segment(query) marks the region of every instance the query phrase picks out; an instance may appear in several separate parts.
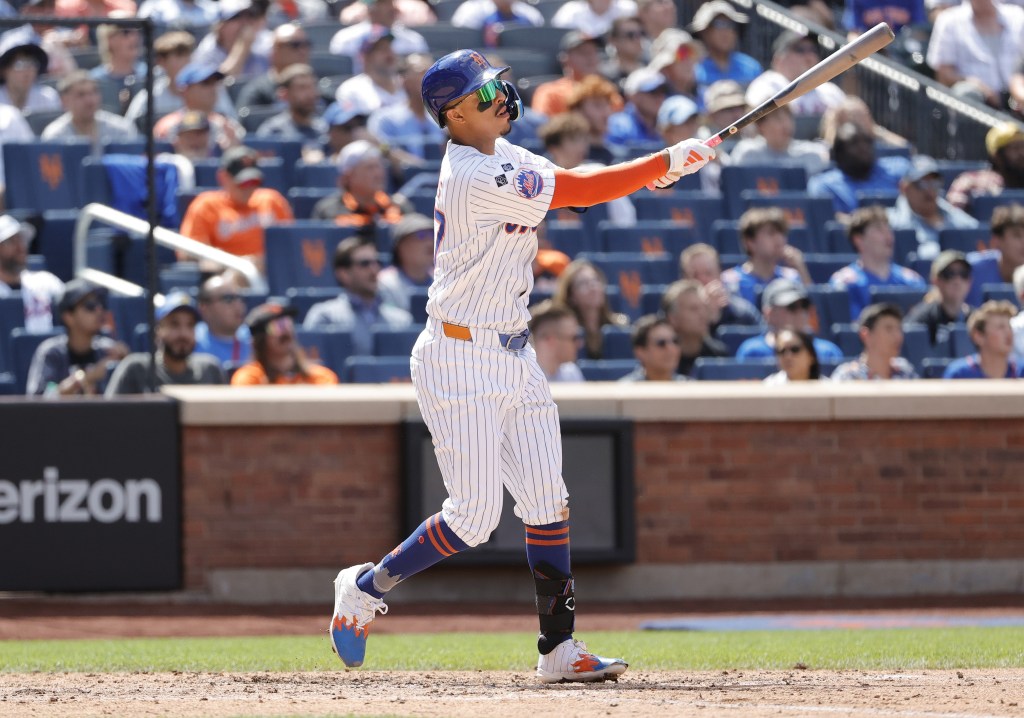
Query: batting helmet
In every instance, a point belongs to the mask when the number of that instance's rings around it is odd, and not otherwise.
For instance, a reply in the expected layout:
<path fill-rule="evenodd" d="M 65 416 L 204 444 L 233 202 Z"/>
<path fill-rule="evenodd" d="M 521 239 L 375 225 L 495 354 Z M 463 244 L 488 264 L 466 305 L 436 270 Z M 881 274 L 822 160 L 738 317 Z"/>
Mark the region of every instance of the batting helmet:
<path fill-rule="evenodd" d="M 460 50 L 448 54 L 436 61 L 425 73 L 421 87 L 422 100 L 427 111 L 440 127 L 444 127 L 443 109 L 455 101 L 476 91 L 511 68 L 507 66 L 495 68 L 478 52 L 470 50 Z M 522 114 L 522 105 L 519 95 L 511 83 L 502 81 L 502 90 L 506 97 L 505 103 L 509 113 L 510 122 L 516 119 Z"/>

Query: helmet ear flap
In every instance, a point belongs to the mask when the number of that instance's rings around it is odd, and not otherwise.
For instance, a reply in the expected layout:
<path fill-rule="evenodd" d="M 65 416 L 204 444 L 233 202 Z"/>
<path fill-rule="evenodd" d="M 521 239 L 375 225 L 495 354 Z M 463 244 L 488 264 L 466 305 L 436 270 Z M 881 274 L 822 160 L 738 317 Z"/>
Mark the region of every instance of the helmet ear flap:
<path fill-rule="evenodd" d="M 506 95 L 505 106 L 509 114 L 509 120 L 514 121 L 523 115 L 523 106 L 521 98 L 514 85 L 507 81 L 501 80 L 502 92 Z"/>

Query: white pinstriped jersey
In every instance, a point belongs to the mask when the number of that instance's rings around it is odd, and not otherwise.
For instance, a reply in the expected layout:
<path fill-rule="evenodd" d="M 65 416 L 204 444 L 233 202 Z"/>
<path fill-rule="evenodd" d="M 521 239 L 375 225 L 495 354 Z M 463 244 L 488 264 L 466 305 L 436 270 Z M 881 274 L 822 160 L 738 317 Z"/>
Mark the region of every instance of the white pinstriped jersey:
<path fill-rule="evenodd" d="M 495 155 L 486 155 L 471 147 L 450 142 L 441 167 L 434 212 L 435 230 L 435 261 L 434 280 L 429 290 L 427 312 L 433 318 L 464 326 L 485 328 L 504 333 L 516 333 L 526 329 L 530 316 L 527 308 L 534 281 L 532 264 L 537 252 L 536 226 L 545 218 L 553 196 L 555 164 L 503 139 L 495 141 Z"/>

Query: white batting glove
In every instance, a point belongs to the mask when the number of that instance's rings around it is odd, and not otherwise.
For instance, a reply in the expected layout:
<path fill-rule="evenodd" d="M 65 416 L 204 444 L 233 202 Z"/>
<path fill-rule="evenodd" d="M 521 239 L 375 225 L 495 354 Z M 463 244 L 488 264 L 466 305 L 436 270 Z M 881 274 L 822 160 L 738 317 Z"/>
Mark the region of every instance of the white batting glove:
<path fill-rule="evenodd" d="M 659 189 L 667 187 L 675 183 L 682 177 L 698 171 L 710 161 L 716 157 L 716 151 L 699 140 L 691 138 L 678 143 L 666 149 L 670 165 L 668 173 L 648 185 L 648 189 Z"/>

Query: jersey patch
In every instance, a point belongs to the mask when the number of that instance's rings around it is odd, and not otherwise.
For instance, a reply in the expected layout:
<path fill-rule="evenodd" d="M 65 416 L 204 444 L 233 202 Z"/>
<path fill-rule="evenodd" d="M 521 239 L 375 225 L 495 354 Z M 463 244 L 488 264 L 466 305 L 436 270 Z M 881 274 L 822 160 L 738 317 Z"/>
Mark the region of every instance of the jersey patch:
<path fill-rule="evenodd" d="M 495 182 L 498 187 L 504 186 L 508 184 L 508 180 L 504 174 L 502 174 L 495 177 Z"/>
<path fill-rule="evenodd" d="M 513 165 L 508 163 L 505 163 L 501 165 L 502 170 L 506 172 L 513 170 L 514 166 Z"/>
<path fill-rule="evenodd" d="M 538 172 L 527 169 L 521 169 L 514 177 L 513 182 L 516 192 L 525 199 L 532 199 L 538 196 L 543 190 L 543 180 L 541 176 Z"/>

